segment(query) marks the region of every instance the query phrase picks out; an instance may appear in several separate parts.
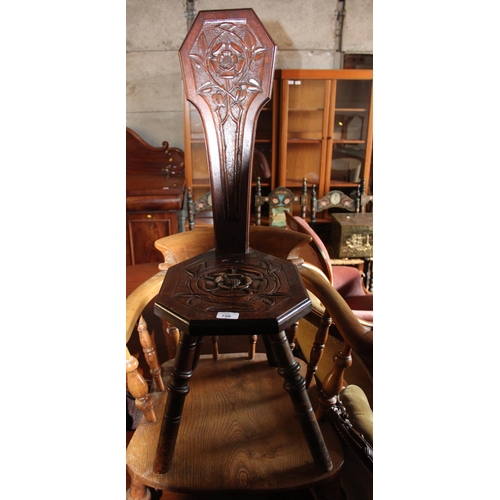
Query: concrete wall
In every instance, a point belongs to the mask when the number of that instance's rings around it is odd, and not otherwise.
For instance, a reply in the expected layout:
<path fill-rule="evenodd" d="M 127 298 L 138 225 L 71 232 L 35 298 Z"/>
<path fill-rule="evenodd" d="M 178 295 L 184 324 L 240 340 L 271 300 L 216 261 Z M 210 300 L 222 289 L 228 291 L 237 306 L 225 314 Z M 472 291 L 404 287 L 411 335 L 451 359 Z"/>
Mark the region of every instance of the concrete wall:
<path fill-rule="evenodd" d="M 183 105 L 178 50 L 187 32 L 188 21 L 185 15 L 186 0 L 127 0 L 126 48 L 127 52 L 127 107 L 126 124 L 152 145 L 159 146 L 166 139 L 170 145 L 184 149 L 183 128 Z M 253 8 L 275 42 L 278 46 L 276 68 L 331 69 L 340 68 L 339 47 L 339 11 L 346 10 L 343 26 L 342 49 L 349 52 L 372 53 L 372 0 L 347 0 L 343 2 L 320 0 L 236 0 L 194 0 L 195 11 L 219 9 Z"/>

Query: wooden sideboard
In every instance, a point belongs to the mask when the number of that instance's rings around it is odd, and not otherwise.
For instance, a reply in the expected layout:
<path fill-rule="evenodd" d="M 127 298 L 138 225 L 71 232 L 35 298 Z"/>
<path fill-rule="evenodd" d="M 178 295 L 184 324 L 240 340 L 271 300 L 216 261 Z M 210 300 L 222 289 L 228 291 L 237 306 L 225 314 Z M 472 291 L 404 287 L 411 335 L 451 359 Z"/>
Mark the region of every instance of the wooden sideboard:
<path fill-rule="evenodd" d="M 164 141 L 162 147 L 154 147 L 145 142 L 139 135 L 132 130 L 127 128 L 126 132 L 127 137 L 126 212 L 126 266 L 150 262 L 163 262 L 163 256 L 154 246 L 154 242 L 158 239 L 178 232 L 179 220 L 178 212 L 182 209 L 184 197 L 185 182 L 184 175 L 184 154 L 182 150 L 168 147 L 168 142 Z"/>

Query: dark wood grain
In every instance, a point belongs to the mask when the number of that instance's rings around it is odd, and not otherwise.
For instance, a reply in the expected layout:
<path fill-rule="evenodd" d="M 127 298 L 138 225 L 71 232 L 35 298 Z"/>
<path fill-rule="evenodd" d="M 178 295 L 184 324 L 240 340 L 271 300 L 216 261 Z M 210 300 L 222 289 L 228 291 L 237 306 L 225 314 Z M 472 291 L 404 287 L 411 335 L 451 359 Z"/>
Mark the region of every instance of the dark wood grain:
<path fill-rule="evenodd" d="M 154 488 L 193 493 L 198 491 L 256 493 L 303 488 L 334 479 L 336 472 L 320 473 L 314 463 L 289 397 L 282 387 L 283 381 L 269 365 L 264 354 L 257 353 L 254 361 L 248 361 L 242 353 L 222 356 L 216 363 L 210 356 L 202 358 L 190 383 L 191 391 L 185 401 L 183 419 L 179 429 L 179 439 L 169 474 L 155 474 L 152 468 L 153 458 L 145 452 L 158 440 L 161 424 L 143 425 L 135 432 L 128 450 L 129 474 L 148 478 L 148 483 Z M 320 425 L 335 465 L 334 470 L 338 470 L 343 460 L 340 444 L 331 424 L 326 421 Z M 162 414 L 166 401 L 166 393 L 155 393 L 158 414 Z M 164 368 L 167 387 L 172 366 L 170 361 Z M 309 393 L 313 401 L 316 388 L 313 384 Z M 305 365 L 300 361 L 300 374 L 305 375 Z M 134 457 L 142 456 L 142 460 L 130 460 Z"/>
<path fill-rule="evenodd" d="M 245 253 L 248 248 L 248 232 L 250 209 L 251 160 L 253 156 L 255 130 L 258 114 L 271 95 L 277 47 L 251 9 L 223 11 L 205 11 L 200 13 L 179 50 L 186 98 L 196 107 L 202 117 L 206 141 L 214 212 L 214 227 L 216 234 L 216 251 L 222 253 Z"/>
<path fill-rule="evenodd" d="M 134 131 L 130 128 L 126 128 L 126 151 L 127 175 L 142 175 L 147 172 L 152 173 L 163 173 L 173 175 L 183 175 L 184 171 L 184 152 L 178 148 L 169 148 L 169 143 L 165 140 L 161 147 L 155 147 L 149 144 Z"/>
<path fill-rule="evenodd" d="M 184 175 L 184 154 L 182 150 L 168 147 L 168 142 L 164 142 L 162 147 L 155 147 L 150 145 L 131 129 L 126 128 L 126 162 L 126 218 L 127 222 L 126 241 L 127 254 L 126 258 L 127 266 L 137 264 L 162 261 L 161 255 L 154 247 L 154 242 L 158 239 L 178 232 L 178 211 L 182 209 L 185 183 Z"/>

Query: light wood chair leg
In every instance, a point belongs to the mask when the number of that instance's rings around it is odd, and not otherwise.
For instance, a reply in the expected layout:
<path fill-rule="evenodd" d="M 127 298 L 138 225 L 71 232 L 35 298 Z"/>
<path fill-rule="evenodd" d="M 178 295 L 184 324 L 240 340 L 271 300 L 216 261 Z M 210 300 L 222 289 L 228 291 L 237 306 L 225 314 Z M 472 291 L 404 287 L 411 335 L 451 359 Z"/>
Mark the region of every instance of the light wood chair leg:
<path fill-rule="evenodd" d="M 321 323 L 316 334 L 310 355 L 310 360 L 307 367 L 306 380 L 306 388 L 309 388 L 311 382 L 318 368 L 318 365 L 323 353 L 324 348 L 328 337 L 329 329 L 332 323 L 332 319 L 326 310 L 321 321 Z"/>
<path fill-rule="evenodd" d="M 167 346 L 169 347 L 169 358 L 175 358 L 176 353 L 179 342 L 180 337 L 180 333 L 178 328 L 172 325 L 168 324 L 166 331 L 167 336 L 165 338 Z"/>
<path fill-rule="evenodd" d="M 149 489 L 143 484 L 135 479 L 131 478 L 131 484 L 129 488 L 126 493 L 126 500 L 151 500 L 151 493 Z"/>
<path fill-rule="evenodd" d="M 317 467 L 324 471 L 328 471 L 332 469 L 333 465 L 320 428 L 313 410 L 305 385 L 305 380 L 300 374 L 300 365 L 295 359 L 289 345 L 285 332 L 283 331 L 279 334 L 267 335 L 278 365 L 278 372 L 284 379 L 284 387 L 290 396 L 313 459 Z"/>
<path fill-rule="evenodd" d="M 156 422 L 156 414 L 154 410 L 154 400 L 151 394 L 149 394 L 149 388 L 147 383 L 143 376 L 139 373 L 137 369 L 139 365 L 138 360 L 133 356 L 130 355 L 126 361 L 127 385 L 129 391 L 135 399 L 136 407 L 141 411 L 148 422 Z"/>
<path fill-rule="evenodd" d="M 248 358 L 249 360 L 253 360 L 255 356 L 256 351 L 256 347 L 258 336 L 256 335 L 249 335 L 249 345 Z"/>
<path fill-rule="evenodd" d="M 153 378 L 156 390 L 163 392 L 165 389 L 161 374 L 161 368 L 158 359 L 156 350 L 147 328 L 147 324 L 141 315 L 137 328 L 141 345 L 147 362 L 150 368 L 150 371 Z"/>
<path fill-rule="evenodd" d="M 323 381 L 321 390 L 319 393 L 319 402 L 316 414 L 317 420 L 322 420 L 335 403 L 340 392 L 345 385 L 344 376 L 345 370 L 352 365 L 352 349 L 348 344 L 344 343 L 342 349 L 334 356 L 333 361 L 334 365 Z"/>
<path fill-rule="evenodd" d="M 210 337 L 212 344 L 212 356 L 214 360 L 218 360 L 219 358 L 218 340 L 218 336 L 214 336 L 216 335 Z"/>

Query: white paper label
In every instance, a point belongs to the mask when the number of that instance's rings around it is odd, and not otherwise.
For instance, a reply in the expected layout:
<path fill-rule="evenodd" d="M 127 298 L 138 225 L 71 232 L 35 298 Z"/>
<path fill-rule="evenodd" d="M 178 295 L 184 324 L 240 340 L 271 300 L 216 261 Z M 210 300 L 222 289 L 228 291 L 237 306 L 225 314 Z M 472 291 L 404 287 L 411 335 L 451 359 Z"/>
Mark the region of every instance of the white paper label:
<path fill-rule="evenodd" d="M 238 319 L 239 315 L 239 313 L 227 312 L 218 312 L 216 317 L 218 318 L 216 319 Z"/>

